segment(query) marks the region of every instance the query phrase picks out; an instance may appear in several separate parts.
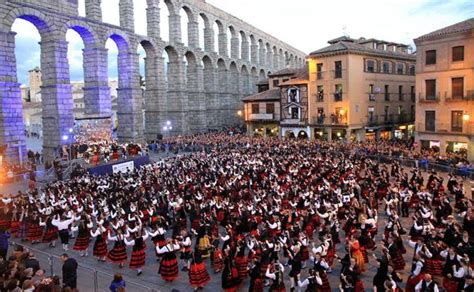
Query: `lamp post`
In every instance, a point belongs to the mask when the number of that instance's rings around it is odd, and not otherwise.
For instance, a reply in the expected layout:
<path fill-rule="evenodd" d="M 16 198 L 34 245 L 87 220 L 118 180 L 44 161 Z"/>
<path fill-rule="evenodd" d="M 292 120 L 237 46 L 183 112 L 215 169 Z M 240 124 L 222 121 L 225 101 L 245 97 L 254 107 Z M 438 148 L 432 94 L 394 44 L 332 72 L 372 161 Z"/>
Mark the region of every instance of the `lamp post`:
<path fill-rule="evenodd" d="M 62 136 L 62 140 L 65 142 L 68 147 L 68 159 L 69 161 L 72 160 L 72 153 L 71 148 L 73 137 L 73 129 L 71 128 L 70 127 L 68 131 L 69 133 Z"/>

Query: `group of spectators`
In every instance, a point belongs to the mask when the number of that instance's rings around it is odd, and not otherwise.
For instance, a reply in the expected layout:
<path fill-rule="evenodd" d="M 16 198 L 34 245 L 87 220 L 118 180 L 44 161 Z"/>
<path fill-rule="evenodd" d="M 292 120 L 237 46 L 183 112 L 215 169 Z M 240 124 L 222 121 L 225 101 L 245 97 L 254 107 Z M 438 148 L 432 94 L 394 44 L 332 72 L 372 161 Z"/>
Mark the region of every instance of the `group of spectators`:
<path fill-rule="evenodd" d="M 63 251 L 68 251 L 72 233 L 75 239 L 73 250 L 87 257 L 89 248 L 100 263 L 105 261 L 123 268 L 127 266 L 141 275 L 149 257 L 160 260 L 158 272 L 164 283 L 172 288 L 172 282 L 180 277 L 180 268 L 193 290 L 200 290 L 211 281 L 211 268 L 225 292 L 244 288 L 254 292 L 263 291 L 265 285 L 273 291 L 301 290 L 326 292 L 337 287 L 343 291 L 360 292 L 373 287 L 378 291 L 436 291 L 442 286 L 453 291 L 474 291 L 472 264 L 474 257 L 474 219 L 471 200 L 467 197 L 462 182 L 454 175 L 444 178 L 433 171 L 426 175 L 416 168 L 406 170 L 394 159 L 384 164 L 367 155 L 400 155 L 410 148 L 390 142 L 332 142 L 255 138 L 224 133 L 214 133 L 195 136 L 168 138 L 169 143 L 184 146 L 192 145 L 199 150 L 189 155 L 168 157 L 158 162 L 129 172 L 97 177 L 86 174 L 68 181 L 59 181 L 39 189 L 4 197 L 0 224 L 12 230 L 12 234 L 36 244 L 41 242 L 54 247 L 60 239 Z M 369 263 L 378 270 L 368 277 Z"/>

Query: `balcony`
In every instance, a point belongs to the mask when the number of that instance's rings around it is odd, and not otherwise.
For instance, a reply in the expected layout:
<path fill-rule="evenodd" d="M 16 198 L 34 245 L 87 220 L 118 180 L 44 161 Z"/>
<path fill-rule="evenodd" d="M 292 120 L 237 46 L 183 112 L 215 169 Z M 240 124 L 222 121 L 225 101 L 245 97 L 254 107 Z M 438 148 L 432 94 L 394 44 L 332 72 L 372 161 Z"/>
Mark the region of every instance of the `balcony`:
<path fill-rule="evenodd" d="M 408 123 L 413 123 L 414 121 L 414 116 L 405 114 L 401 113 L 403 114 L 394 114 L 378 115 L 368 116 L 367 118 L 367 122 L 368 126 L 377 126 L 392 125 Z"/>
<path fill-rule="evenodd" d="M 418 99 L 420 103 L 436 103 L 440 101 L 440 92 L 437 92 L 435 96 L 431 95 L 432 96 L 428 96 L 420 94 L 419 93 Z"/>
<path fill-rule="evenodd" d="M 324 102 L 324 93 L 322 92 L 318 92 L 316 95 L 316 102 Z"/>
<path fill-rule="evenodd" d="M 322 116 L 314 117 L 310 120 L 313 125 L 323 125 L 330 126 L 328 125 L 343 126 L 347 126 L 348 122 L 346 114 L 340 115 L 342 114 L 338 114 L 334 113 L 327 117 L 323 114 Z"/>
<path fill-rule="evenodd" d="M 260 113 L 258 114 L 250 114 L 247 121 L 260 121 L 264 120 L 265 121 L 274 120 L 274 114 L 270 113 Z"/>
<path fill-rule="evenodd" d="M 447 92 L 445 92 L 445 101 L 448 102 L 466 101 L 470 101 L 474 100 L 474 90 L 469 90 L 471 91 L 467 91 L 465 95 L 461 96 L 448 96 Z"/>
<path fill-rule="evenodd" d="M 336 92 L 332 94 L 334 95 L 334 101 L 337 102 L 342 101 L 343 97 L 343 93 L 341 92 Z"/>
<path fill-rule="evenodd" d="M 447 123 L 437 122 L 432 125 L 432 127 L 427 127 L 425 123 L 420 123 L 422 122 L 416 124 L 416 131 L 426 133 L 446 134 L 453 135 L 463 135 L 470 136 L 474 135 L 474 123 L 470 122 L 463 121 L 462 125 L 457 126 L 453 126 L 451 123 Z"/>
<path fill-rule="evenodd" d="M 376 101 L 376 94 L 372 93 L 368 93 L 369 101 Z"/>

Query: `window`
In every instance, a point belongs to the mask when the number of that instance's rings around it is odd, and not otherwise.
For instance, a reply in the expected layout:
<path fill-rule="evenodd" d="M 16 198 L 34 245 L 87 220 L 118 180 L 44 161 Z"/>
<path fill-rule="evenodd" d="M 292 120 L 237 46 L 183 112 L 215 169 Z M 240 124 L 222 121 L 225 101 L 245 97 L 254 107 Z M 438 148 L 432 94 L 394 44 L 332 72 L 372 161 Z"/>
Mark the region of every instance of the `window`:
<path fill-rule="evenodd" d="M 397 74 L 404 74 L 404 64 L 397 64 Z"/>
<path fill-rule="evenodd" d="M 318 108 L 317 111 L 317 123 L 319 124 L 323 124 L 325 119 L 324 108 Z"/>
<path fill-rule="evenodd" d="M 390 85 L 385 85 L 384 88 L 384 97 L 385 101 L 390 101 L 389 86 Z"/>
<path fill-rule="evenodd" d="M 336 61 L 335 64 L 335 78 L 342 78 L 342 62 L 340 61 Z"/>
<path fill-rule="evenodd" d="M 460 61 L 464 61 L 464 46 L 457 46 L 452 48 L 452 60 L 453 62 Z"/>
<path fill-rule="evenodd" d="M 274 80 L 273 81 L 273 86 L 276 87 L 279 85 L 279 81 L 280 80 L 276 79 Z"/>
<path fill-rule="evenodd" d="M 435 100 L 436 98 L 436 80 L 434 79 L 430 80 L 425 80 L 425 87 L 426 99 L 429 100 Z"/>
<path fill-rule="evenodd" d="M 291 88 L 289 89 L 288 90 L 288 102 L 291 103 L 299 103 L 299 90 L 296 88 Z"/>
<path fill-rule="evenodd" d="M 404 100 L 403 87 L 401 84 L 398 89 L 399 101 L 403 101 Z"/>
<path fill-rule="evenodd" d="M 390 73 L 390 64 L 387 62 L 383 62 L 383 73 Z"/>
<path fill-rule="evenodd" d="M 290 79 L 286 78 L 282 80 L 283 83 L 289 81 L 289 80 Z"/>
<path fill-rule="evenodd" d="M 322 85 L 318 86 L 317 87 L 317 101 L 320 102 L 324 101 L 324 89 Z"/>
<path fill-rule="evenodd" d="M 463 130 L 463 111 L 452 111 L 451 120 L 451 130 L 454 132 L 462 132 Z"/>
<path fill-rule="evenodd" d="M 375 62 L 372 60 L 367 60 L 367 72 L 375 72 Z"/>
<path fill-rule="evenodd" d="M 369 92 L 368 91 L 369 95 L 369 101 L 375 101 L 376 97 L 375 99 L 374 89 L 374 85 L 373 84 L 369 84 L 369 90 L 368 88 Z"/>
<path fill-rule="evenodd" d="M 384 121 L 388 121 L 389 119 L 389 106 L 385 106 L 384 109 Z"/>
<path fill-rule="evenodd" d="M 318 63 L 317 66 L 317 78 L 318 80 L 323 79 L 323 75 L 322 73 L 323 67 L 323 63 Z"/>
<path fill-rule="evenodd" d="M 369 106 L 368 109 L 368 118 L 369 122 L 373 123 L 374 121 L 375 123 L 375 118 L 374 114 L 375 108 L 373 106 Z"/>
<path fill-rule="evenodd" d="M 415 75 L 415 66 L 413 65 L 411 65 L 409 70 L 409 74 L 411 75 Z"/>
<path fill-rule="evenodd" d="M 275 108 L 274 103 L 267 103 L 266 106 L 266 113 L 269 114 L 274 114 L 275 110 Z"/>
<path fill-rule="evenodd" d="M 464 78 L 462 77 L 458 78 L 453 78 L 451 79 L 452 83 L 452 98 L 463 98 L 464 94 Z"/>
<path fill-rule="evenodd" d="M 343 95 L 342 88 L 342 84 L 336 84 L 335 87 L 335 94 L 334 92 L 335 101 L 342 101 L 342 93 Z"/>
<path fill-rule="evenodd" d="M 252 109 L 251 107 L 252 111 L 252 114 L 259 114 L 259 105 L 258 103 L 254 103 L 253 105 L 252 103 Z"/>
<path fill-rule="evenodd" d="M 398 115 L 401 115 L 403 111 L 403 107 L 402 106 L 398 106 L 398 112 L 397 110 Z"/>
<path fill-rule="evenodd" d="M 435 126 L 436 112 L 434 111 L 425 111 L 425 130 L 428 131 L 435 131 Z"/>
<path fill-rule="evenodd" d="M 299 108 L 297 107 L 292 107 L 290 110 L 291 119 L 299 119 Z"/>
<path fill-rule="evenodd" d="M 429 50 L 425 52 L 425 64 L 427 65 L 431 65 L 436 64 L 436 50 Z"/>
<path fill-rule="evenodd" d="M 410 89 L 410 93 L 411 101 L 414 102 L 415 102 L 416 98 L 415 97 L 415 86 L 411 86 Z"/>

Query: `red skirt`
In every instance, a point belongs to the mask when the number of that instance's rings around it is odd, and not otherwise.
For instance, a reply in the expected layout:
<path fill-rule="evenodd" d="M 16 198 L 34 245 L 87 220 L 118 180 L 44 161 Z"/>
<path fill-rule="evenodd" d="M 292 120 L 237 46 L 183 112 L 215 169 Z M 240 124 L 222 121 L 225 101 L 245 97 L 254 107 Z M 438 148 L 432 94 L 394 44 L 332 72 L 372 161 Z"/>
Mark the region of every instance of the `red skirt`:
<path fill-rule="evenodd" d="M 207 270 L 204 262 L 202 262 L 198 264 L 192 262 L 189 272 L 189 281 L 191 286 L 195 288 L 202 287 L 203 287 L 210 281 L 210 277 Z"/>
<path fill-rule="evenodd" d="M 439 259 L 435 258 L 436 259 L 430 258 L 428 260 L 427 258 L 425 262 L 426 264 L 426 270 L 425 272 L 430 274 L 434 276 L 438 276 L 442 274 L 443 268 L 443 261 Z"/>
<path fill-rule="evenodd" d="M 49 243 L 53 241 L 57 240 L 58 236 L 58 231 L 57 227 L 53 226 L 52 227 L 48 227 L 43 237 L 42 242 L 45 243 Z"/>
<path fill-rule="evenodd" d="M 84 236 L 78 236 L 73 247 L 73 250 L 80 251 L 86 250 L 89 246 L 90 240 L 90 236 L 88 235 Z"/>
<path fill-rule="evenodd" d="M 403 270 L 405 267 L 405 262 L 401 254 L 397 254 L 397 255 L 393 257 L 392 261 L 393 267 L 395 271 Z"/>
<path fill-rule="evenodd" d="M 443 282 L 443 286 L 446 290 L 447 291 L 457 291 L 458 286 L 458 282 L 457 282 L 452 279 L 450 279 L 446 277 L 444 277 Z"/>
<path fill-rule="evenodd" d="M 167 259 L 162 259 L 158 272 L 165 281 L 169 281 L 170 282 L 176 279 L 178 276 L 179 271 L 178 270 L 178 263 L 176 257 L 175 258 Z"/>
<path fill-rule="evenodd" d="M 222 270 L 224 266 L 222 255 L 222 251 L 220 249 L 216 249 L 213 253 L 212 255 L 213 263 L 213 270 L 217 272 Z"/>
<path fill-rule="evenodd" d="M 363 283 L 361 280 L 357 280 L 355 283 L 355 292 L 364 292 L 364 288 Z"/>
<path fill-rule="evenodd" d="M 327 272 L 320 272 L 319 275 L 321 279 L 322 283 L 323 284 L 319 287 L 318 291 L 325 292 L 331 292 L 331 289 L 327 274 L 325 273 Z"/>
<path fill-rule="evenodd" d="M 250 292 L 263 292 L 264 288 L 264 284 L 262 279 L 260 278 L 256 278 L 258 279 L 253 280 L 253 285 L 251 290 L 248 291 Z"/>
<path fill-rule="evenodd" d="M 139 269 L 145 265 L 146 254 L 144 249 L 140 249 L 142 250 L 134 250 L 132 253 L 130 262 L 129 267 L 131 269 Z"/>
<path fill-rule="evenodd" d="M 113 263 L 122 263 L 126 261 L 127 260 L 127 256 L 126 249 L 124 245 L 114 245 L 113 249 L 112 250 L 108 252 L 107 257 L 108 260 Z"/>
<path fill-rule="evenodd" d="M 11 224 L 11 234 L 13 237 L 17 237 L 18 236 L 18 232 L 20 228 L 20 222 L 18 221 L 12 221 Z"/>
<path fill-rule="evenodd" d="M 32 241 L 36 241 L 41 239 L 42 235 L 42 227 L 37 224 L 30 224 L 28 225 L 27 240 Z"/>
<path fill-rule="evenodd" d="M 424 274 L 422 273 L 421 272 L 418 276 L 414 277 L 409 277 L 406 284 L 405 292 L 415 292 L 415 286 L 424 278 Z"/>
<path fill-rule="evenodd" d="M 105 240 L 103 239 L 99 239 L 98 237 L 95 242 L 93 248 L 93 254 L 95 257 L 102 258 L 106 256 L 107 254 L 107 245 Z"/>
<path fill-rule="evenodd" d="M 330 267 L 333 265 L 334 260 L 336 253 L 334 245 L 333 247 L 329 248 L 327 253 L 326 260 L 326 261 Z"/>
<path fill-rule="evenodd" d="M 240 281 L 246 278 L 248 274 L 248 258 L 245 256 L 236 256 L 235 259 L 235 264 L 238 271 Z"/>
<path fill-rule="evenodd" d="M 11 222 L 12 224 L 11 220 L 7 220 L 4 219 L 0 220 L 0 229 L 3 230 L 9 230 L 11 227 Z"/>

